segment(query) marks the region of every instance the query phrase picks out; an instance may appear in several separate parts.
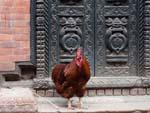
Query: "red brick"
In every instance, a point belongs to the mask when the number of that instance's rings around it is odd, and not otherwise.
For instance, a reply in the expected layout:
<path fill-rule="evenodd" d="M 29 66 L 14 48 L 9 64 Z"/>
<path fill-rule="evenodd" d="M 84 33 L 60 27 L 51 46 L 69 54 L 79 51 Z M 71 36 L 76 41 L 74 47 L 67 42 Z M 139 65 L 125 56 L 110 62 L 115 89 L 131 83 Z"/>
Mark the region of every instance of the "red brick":
<path fill-rule="evenodd" d="M 28 61 L 29 59 L 29 55 L 13 55 L 13 60 L 16 61 Z"/>
<path fill-rule="evenodd" d="M 6 20 L 1 20 L 0 23 L 1 24 L 0 28 L 5 29 L 3 28 L 7 29 L 12 30 L 16 27 L 17 28 L 25 28 L 23 29 L 27 28 L 29 29 L 30 22 L 28 21 L 30 20 L 8 20 L 10 21 Z M 14 18 L 15 18 L 15 17 L 14 16 Z"/>
<path fill-rule="evenodd" d="M 13 3 L 15 2 L 12 0 L 3 0 L 4 5 L 9 7 L 15 5 Z"/>
<path fill-rule="evenodd" d="M 28 14 L 21 14 L 15 13 L 17 14 L 12 14 L 9 16 L 15 18 L 13 19 L 18 21 L 19 20 L 23 20 L 23 21 L 31 19 L 30 18 L 30 14 L 26 13 Z"/>
<path fill-rule="evenodd" d="M 21 49 L 20 48 L 16 48 L 15 50 L 14 48 L 13 54 L 16 55 L 24 55 L 29 54 L 29 50 L 31 50 L 29 48 L 25 48 Z"/>
<path fill-rule="evenodd" d="M 6 27 L 2 26 L 4 27 L 0 27 L 0 34 L 11 34 L 12 32 L 12 28 Z"/>
<path fill-rule="evenodd" d="M 11 62 L 13 61 L 13 56 L 11 55 L 6 55 L 4 56 L 0 56 L 0 63 Z"/>
<path fill-rule="evenodd" d="M 7 6 L 7 5 L 3 6 L 0 6 L 0 14 L 10 14 L 11 13 L 13 9 L 12 8 Z"/>
<path fill-rule="evenodd" d="M 0 69 L 1 71 L 6 70 L 11 70 L 15 68 L 15 62 L 18 61 L 26 61 L 30 60 L 30 0 L 1 0 L 0 3 Z"/>
<path fill-rule="evenodd" d="M 23 27 L 24 28 L 28 28 L 29 31 L 29 29 L 30 21 L 26 20 L 20 20 L 22 21 L 17 20 L 19 21 L 13 21 L 14 27 L 20 27 L 18 28 Z"/>
<path fill-rule="evenodd" d="M 15 0 L 15 5 L 18 6 L 29 6 L 30 4 L 30 0 Z"/>
<path fill-rule="evenodd" d="M 11 48 L 0 48 L 0 55 L 12 55 L 13 53 L 13 49 Z"/>
<path fill-rule="evenodd" d="M 16 34 L 29 34 L 30 28 L 28 27 L 11 27 L 11 25 L 7 26 L 3 27 L 5 26 L 1 27 L 0 28 L 0 34 L 13 34 L 11 33 Z M 14 23 L 13 22 L 13 24 L 14 24 Z"/>
<path fill-rule="evenodd" d="M 13 36 L 12 34 L 0 34 L 0 42 L 3 41 L 11 41 Z"/>
<path fill-rule="evenodd" d="M 29 57 L 29 53 L 28 55 L 6 55 L 0 56 L 0 63 L 11 62 L 15 63 L 13 62 L 17 61 L 28 61 L 30 56 Z"/>
<path fill-rule="evenodd" d="M 18 35 L 13 35 L 13 39 L 16 41 L 30 41 L 30 37 L 29 34 L 16 34 Z"/>
<path fill-rule="evenodd" d="M 6 14 L 1 14 L 0 16 L 1 22 L 5 20 L 9 20 L 10 19 L 10 15 Z"/>
<path fill-rule="evenodd" d="M 14 48 L 18 47 L 18 44 L 20 44 L 15 41 L 11 40 L 9 41 L 1 41 L 0 44 L 0 48 Z"/>
<path fill-rule="evenodd" d="M 23 28 L 25 27 L 16 27 L 12 29 L 12 32 L 18 34 L 25 34 L 29 33 L 29 28 L 27 27 Z"/>
<path fill-rule="evenodd" d="M 17 41 L 19 42 L 21 47 L 24 48 L 29 48 L 30 46 L 30 42 L 28 41 Z"/>
<path fill-rule="evenodd" d="M 14 70 L 15 68 L 15 64 L 14 63 L 6 62 L 4 63 L 0 63 L 0 71 L 8 71 L 8 68 L 10 70 Z"/>
<path fill-rule="evenodd" d="M 25 7 L 20 7 L 14 8 L 14 13 L 22 13 L 29 14 L 30 13 L 29 6 Z"/>
<path fill-rule="evenodd" d="M 30 12 L 29 6 L 25 7 L 15 7 L 17 6 L 11 7 L 6 6 L 2 6 L 1 5 L 0 10 L 1 8 L 0 13 L 4 14 L 7 13 L 12 13 L 25 14 L 29 14 Z"/>

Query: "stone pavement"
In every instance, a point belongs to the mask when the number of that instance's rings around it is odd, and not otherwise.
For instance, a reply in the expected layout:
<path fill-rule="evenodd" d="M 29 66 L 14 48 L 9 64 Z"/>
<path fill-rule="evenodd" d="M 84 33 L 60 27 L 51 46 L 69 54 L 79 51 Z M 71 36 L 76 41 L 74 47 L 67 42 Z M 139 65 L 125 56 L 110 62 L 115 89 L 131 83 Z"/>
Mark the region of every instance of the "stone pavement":
<path fill-rule="evenodd" d="M 55 98 L 57 97 L 45 98 L 47 97 L 41 98 L 43 97 L 38 98 L 38 112 L 41 113 L 56 113 L 60 112 L 69 113 L 85 112 L 92 113 L 105 113 L 112 112 L 112 113 L 116 112 L 119 113 L 130 112 L 134 113 L 132 112 L 140 113 L 140 111 L 144 111 L 141 113 L 150 113 L 150 96 L 146 95 L 144 96 L 109 96 L 91 97 L 85 97 L 81 100 L 83 100 L 83 109 L 78 109 L 75 107 L 78 101 L 78 100 L 76 97 L 71 100 L 73 100 L 72 102 L 74 106 L 74 110 L 68 110 L 67 107 L 67 100 L 64 99 L 60 97 Z"/>
<path fill-rule="evenodd" d="M 17 88 L 7 89 L 1 88 L 0 91 L 0 113 L 47 113 L 94 113 L 150 113 L 150 95 L 132 96 L 112 96 L 84 97 L 82 100 L 83 104 L 82 109 L 77 109 L 76 104 L 77 106 L 78 98 L 76 97 L 72 98 L 72 102 L 74 109 L 72 110 L 68 110 L 67 107 L 67 100 L 63 98 L 59 97 L 41 97 L 37 95 L 34 96 L 31 89 L 25 88 Z"/>
<path fill-rule="evenodd" d="M 37 110 L 37 103 L 36 99 L 33 94 L 31 90 L 27 88 L 14 88 L 10 89 L 2 88 L 0 90 L 0 113 L 6 113 L 10 112 L 8 113 L 16 112 L 18 113 L 23 112 L 27 113 L 32 112 L 36 112 Z"/>

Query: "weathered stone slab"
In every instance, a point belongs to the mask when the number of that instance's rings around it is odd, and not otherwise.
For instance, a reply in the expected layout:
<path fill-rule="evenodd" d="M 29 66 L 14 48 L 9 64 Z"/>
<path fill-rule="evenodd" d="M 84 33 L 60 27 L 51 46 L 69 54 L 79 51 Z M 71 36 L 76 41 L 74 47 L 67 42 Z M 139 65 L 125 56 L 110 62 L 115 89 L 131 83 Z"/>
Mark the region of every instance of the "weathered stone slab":
<path fill-rule="evenodd" d="M 1 89 L 0 90 L 0 113 L 17 112 L 29 112 L 27 113 L 36 112 L 37 110 L 37 103 L 35 97 L 33 95 L 32 91 L 28 88 L 15 88 L 9 89 L 3 88 Z"/>
<path fill-rule="evenodd" d="M 146 95 L 145 96 L 141 95 L 142 96 L 103 96 L 87 97 L 83 97 L 82 102 L 82 109 L 77 109 L 76 104 L 77 106 L 78 100 L 76 97 L 72 98 L 72 104 L 74 108 L 74 109 L 71 110 L 67 109 L 67 99 L 66 99 L 59 97 L 39 97 L 38 100 L 38 113 L 149 113 L 150 111 L 150 96 Z"/>
<path fill-rule="evenodd" d="M 91 77 L 88 83 L 87 84 L 87 88 L 93 89 L 98 88 L 120 88 L 127 87 L 125 88 L 141 87 L 150 87 L 150 78 L 148 77 L 138 77 L 134 76 L 132 77 L 126 76 L 128 77 Z M 55 86 L 53 82 L 50 78 L 45 78 L 43 79 L 34 79 L 33 88 L 38 89 L 51 89 L 55 88 Z"/>

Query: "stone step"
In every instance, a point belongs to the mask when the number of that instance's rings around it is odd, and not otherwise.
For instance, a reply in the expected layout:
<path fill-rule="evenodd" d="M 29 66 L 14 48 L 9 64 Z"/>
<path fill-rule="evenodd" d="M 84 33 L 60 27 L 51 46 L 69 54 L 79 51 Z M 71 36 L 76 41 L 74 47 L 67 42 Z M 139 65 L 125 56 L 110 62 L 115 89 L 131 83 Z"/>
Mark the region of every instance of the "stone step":
<path fill-rule="evenodd" d="M 46 97 L 38 97 L 38 113 L 150 113 L 150 96 L 146 95 L 142 96 L 108 96 L 90 97 L 84 97 L 82 100 L 83 104 L 82 109 L 79 109 L 76 107 L 78 100 L 76 97 L 72 98 L 72 104 L 74 108 L 73 110 L 68 110 L 67 107 L 67 100 L 63 98 L 59 97 L 50 97 L 52 98 Z"/>
<path fill-rule="evenodd" d="M 36 112 L 38 107 L 37 108 L 37 103 L 36 99 L 33 94 L 31 90 L 28 88 L 11 88 L 13 89 L 5 88 L 1 88 L 0 91 L 0 113 L 34 113 Z"/>

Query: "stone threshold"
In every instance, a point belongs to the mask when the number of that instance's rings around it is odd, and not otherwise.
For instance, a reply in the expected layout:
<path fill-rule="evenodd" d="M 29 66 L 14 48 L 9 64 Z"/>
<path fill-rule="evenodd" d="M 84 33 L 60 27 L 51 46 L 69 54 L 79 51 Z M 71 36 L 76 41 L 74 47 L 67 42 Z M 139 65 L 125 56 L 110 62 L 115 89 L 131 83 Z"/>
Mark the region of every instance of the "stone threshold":
<path fill-rule="evenodd" d="M 90 97 L 84 97 L 82 100 L 83 104 L 82 109 L 77 109 L 76 107 L 78 100 L 76 97 L 72 98 L 72 101 L 74 109 L 72 110 L 68 110 L 67 107 L 67 100 L 63 98 L 59 97 L 39 97 L 37 98 L 38 102 L 38 113 L 150 113 L 150 96 L 146 95 L 142 96 L 108 96 Z"/>

